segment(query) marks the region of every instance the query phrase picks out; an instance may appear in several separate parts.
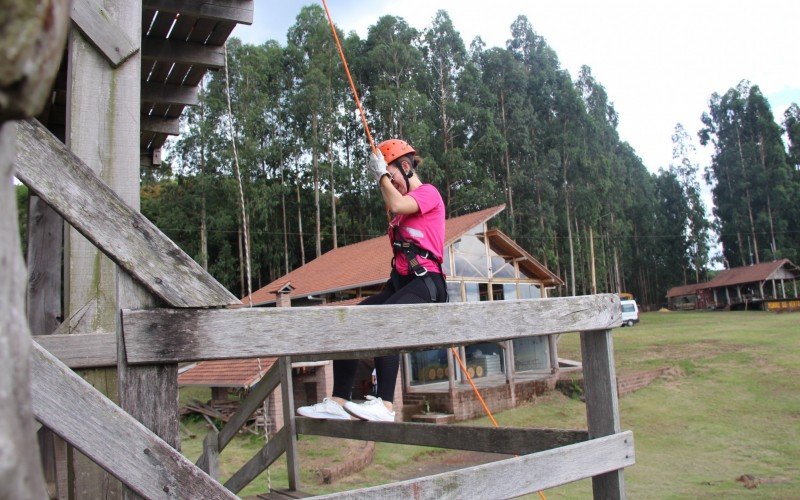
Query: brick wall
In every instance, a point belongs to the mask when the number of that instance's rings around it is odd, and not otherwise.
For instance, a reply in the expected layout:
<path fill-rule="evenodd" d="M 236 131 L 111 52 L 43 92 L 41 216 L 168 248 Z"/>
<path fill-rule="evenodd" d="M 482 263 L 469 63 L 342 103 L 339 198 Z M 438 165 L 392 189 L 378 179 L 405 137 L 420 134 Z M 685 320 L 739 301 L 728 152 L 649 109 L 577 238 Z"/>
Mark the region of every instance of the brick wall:
<path fill-rule="evenodd" d="M 617 376 L 617 384 L 618 396 L 622 396 L 634 392 L 647 386 L 670 370 L 669 366 L 642 372 L 636 372 Z M 573 385 L 576 384 L 582 389 L 584 388 L 582 374 L 579 372 L 571 377 L 561 377 L 557 385 L 561 391 L 571 395 Z"/>
<path fill-rule="evenodd" d="M 421 393 L 405 394 L 403 400 L 405 406 L 424 408 L 424 400 L 428 402 L 432 412 L 452 413 L 457 421 L 461 421 L 485 416 L 485 410 L 471 388 L 467 386 L 457 390 L 452 398 L 449 393 Z M 504 382 L 496 386 L 479 388 L 481 395 L 492 413 L 514 407 L 511 391 L 511 386 Z M 555 388 L 556 380 L 555 376 L 541 380 L 516 382 L 515 386 L 516 402 L 522 402 L 542 394 Z"/>

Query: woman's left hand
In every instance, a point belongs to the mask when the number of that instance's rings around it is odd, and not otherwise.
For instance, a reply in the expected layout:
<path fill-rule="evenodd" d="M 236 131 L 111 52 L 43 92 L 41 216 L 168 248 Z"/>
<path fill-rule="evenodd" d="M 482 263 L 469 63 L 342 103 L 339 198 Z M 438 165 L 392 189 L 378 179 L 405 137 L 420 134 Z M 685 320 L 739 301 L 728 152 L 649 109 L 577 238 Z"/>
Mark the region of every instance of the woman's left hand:
<path fill-rule="evenodd" d="M 387 165 L 384 159 L 382 152 L 378 150 L 377 157 L 374 152 L 370 156 L 367 166 L 367 170 L 375 176 L 376 181 L 380 182 L 381 177 L 384 175 L 388 175 L 387 169 Z"/>

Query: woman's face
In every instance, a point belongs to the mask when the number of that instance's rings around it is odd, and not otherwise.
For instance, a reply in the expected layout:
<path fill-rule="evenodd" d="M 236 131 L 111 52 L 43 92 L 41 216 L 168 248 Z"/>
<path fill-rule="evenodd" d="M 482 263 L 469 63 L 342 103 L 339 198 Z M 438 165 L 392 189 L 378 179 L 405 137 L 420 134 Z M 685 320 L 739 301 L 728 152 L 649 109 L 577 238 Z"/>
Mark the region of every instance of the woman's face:
<path fill-rule="evenodd" d="M 388 164 L 387 171 L 389 174 L 392 185 L 403 195 L 407 194 L 407 186 L 404 178 L 399 168 L 396 163 Z"/>

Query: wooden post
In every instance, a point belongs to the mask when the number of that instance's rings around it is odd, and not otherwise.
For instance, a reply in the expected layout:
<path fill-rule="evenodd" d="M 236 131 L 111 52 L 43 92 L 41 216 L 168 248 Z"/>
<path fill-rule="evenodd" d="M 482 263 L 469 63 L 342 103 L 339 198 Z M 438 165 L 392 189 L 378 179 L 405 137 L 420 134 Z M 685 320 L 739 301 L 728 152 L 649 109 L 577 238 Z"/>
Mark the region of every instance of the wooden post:
<path fill-rule="evenodd" d="M 0 261 L 2 268 L 0 275 L 0 389 L 0 441 L 3 451 L 0 463 L 0 498 L 47 498 L 48 493 L 43 478 L 31 403 L 29 356 L 31 344 L 29 327 L 25 319 L 25 274 L 20 245 L 13 177 L 17 124 L 8 120 L 30 117 L 39 114 L 52 92 L 52 83 L 60 64 L 69 23 L 69 1 L 20 0 L 13 2 L 2 2 L 2 28 L 0 32 L 0 137 L 0 215 Z"/>
<path fill-rule="evenodd" d="M 506 372 L 506 382 L 509 387 L 509 391 L 512 407 L 516 407 L 516 392 L 514 358 L 514 351 L 513 340 L 509 340 L 502 343 L 506 346 L 503 352 Z"/>
<path fill-rule="evenodd" d="M 549 352 L 550 370 L 551 374 L 557 374 L 559 371 L 558 353 L 557 348 L 557 343 L 559 336 L 558 334 L 552 334 L 547 337 Z"/>
<path fill-rule="evenodd" d="M 206 457 L 207 474 L 218 481 L 219 479 L 219 448 L 218 444 L 219 438 L 219 431 L 212 425 L 203 443 L 203 456 Z"/>
<path fill-rule="evenodd" d="M 67 87 L 67 145 L 135 211 L 139 208 L 139 151 L 141 76 L 141 55 L 138 51 L 114 69 L 96 47 L 100 40 L 89 40 L 74 28 L 70 36 Z M 120 307 L 141 308 L 152 305 L 156 302 L 136 283 L 73 229 L 67 233 L 65 247 L 66 307 L 69 315 L 91 300 L 96 300 L 96 312 L 90 323 L 99 331 L 116 331 L 118 344 L 118 370 L 87 371 L 87 379 L 172 446 L 179 447 L 177 418 L 177 365 L 171 364 L 131 368 L 127 366 L 119 313 Z M 75 472 L 75 497 L 104 497 L 121 491 L 121 485 L 106 473 L 84 459 L 79 459 L 73 465 Z M 141 39 L 141 0 L 127 2 L 106 2 L 104 15 L 107 22 L 137 45 Z"/>
<path fill-rule="evenodd" d="M 613 350 L 612 330 L 598 330 L 581 332 L 581 346 L 588 427 L 590 440 L 620 432 L 620 422 Z M 620 469 L 592 477 L 594 499 L 614 499 L 625 498 L 624 470 Z"/>
<path fill-rule="evenodd" d="M 57 329 L 62 319 L 61 302 L 61 274 L 63 231 L 63 219 L 38 196 L 30 195 L 28 207 L 28 254 L 27 258 L 28 270 L 27 307 L 28 324 L 32 333 L 38 335 L 49 335 Z M 62 447 L 66 444 L 48 429 L 43 428 L 38 431 L 40 449 L 46 482 L 54 488 L 58 495 L 59 489 L 64 489 L 66 477 L 59 478 L 57 472 L 64 469 L 56 465 L 56 446 Z M 61 493 L 66 496 L 66 490 Z"/>
<path fill-rule="evenodd" d="M 30 398 L 29 350 L 31 345 L 30 334 L 24 315 L 25 277 L 17 221 L 16 198 L 14 190 L 12 161 L 15 155 L 16 124 L 12 122 L 0 123 L 0 213 L 5 214 L 0 217 L 0 260 L 3 264 L 3 271 L 0 275 L 0 344 L 4 346 L 0 351 L 0 439 L 7 459 L 0 460 L 0 498 L 47 498 L 37 444 Z"/>
<path fill-rule="evenodd" d="M 289 489 L 296 491 L 300 488 L 299 464 L 298 460 L 296 430 L 292 377 L 291 359 L 288 355 L 280 358 L 281 391 L 283 403 L 283 409 L 285 436 L 285 451 L 286 455 Z"/>

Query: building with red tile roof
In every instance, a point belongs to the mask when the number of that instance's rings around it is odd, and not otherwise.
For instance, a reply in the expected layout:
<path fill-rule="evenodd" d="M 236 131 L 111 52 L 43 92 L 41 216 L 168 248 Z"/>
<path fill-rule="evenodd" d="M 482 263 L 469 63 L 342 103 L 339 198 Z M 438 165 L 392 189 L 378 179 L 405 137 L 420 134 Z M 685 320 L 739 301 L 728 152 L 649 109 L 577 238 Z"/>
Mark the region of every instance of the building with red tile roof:
<path fill-rule="evenodd" d="M 800 276 L 800 268 L 786 258 L 773 261 L 722 270 L 710 282 L 673 287 L 666 293 L 671 308 L 678 309 L 728 308 L 753 307 L 767 309 L 799 308 L 794 303 L 798 301 L 800 290 L 796 282 Z"/>

